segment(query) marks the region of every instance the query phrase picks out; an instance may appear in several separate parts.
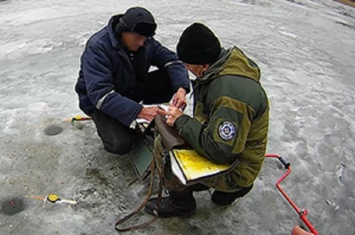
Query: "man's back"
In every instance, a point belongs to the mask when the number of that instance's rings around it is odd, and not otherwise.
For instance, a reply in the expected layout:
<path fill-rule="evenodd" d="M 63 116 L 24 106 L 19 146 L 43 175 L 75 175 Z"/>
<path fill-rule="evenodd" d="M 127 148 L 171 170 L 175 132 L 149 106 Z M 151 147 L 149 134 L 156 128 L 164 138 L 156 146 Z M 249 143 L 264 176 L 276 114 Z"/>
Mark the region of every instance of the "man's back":
<path fill-rule="evenodd" d="M 220 58 L 205 74 L 198 82 L 194 90 L 195 104 L 194 117 L 198 119 L 200 123 L 208 123 L 207 130 L 202 136 L 198 143 L 192 144 L 207 157 L 218 163 L 228 163 L 238 159 L 240 162 L 235 169 L 235 180 L 241 187 L 247 187 L 254 181 L 260 170 L 263 162 L 266 149 L 269 115 L 269 108 L 267 96 L 259 81 L 260 77 L 260 71 L 257 65 L 253 61 L 249 59 L 237 48 L 223 52 Z"/>

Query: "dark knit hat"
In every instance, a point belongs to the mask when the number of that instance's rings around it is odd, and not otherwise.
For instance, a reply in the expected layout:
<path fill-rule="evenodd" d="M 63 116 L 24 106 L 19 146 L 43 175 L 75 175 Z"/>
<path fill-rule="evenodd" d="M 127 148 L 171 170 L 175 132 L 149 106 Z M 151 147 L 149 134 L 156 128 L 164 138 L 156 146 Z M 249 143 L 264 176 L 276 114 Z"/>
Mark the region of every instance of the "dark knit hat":
<path fill-rule="evenodd" d="M 120 21 L 123 25 L 126 30 L 129 31 L 135 32 L 141 35 L 149 37 L 154 35 L 157 27 L 157 23 L 156 25 L 153 15 L 146 9 L 141 7 L 134 7 L 129 9 L 128 9 L 121 19 Z"/>
<path fill-rule="evenodd" d="M 211 64 L 217 60 L 219 56 L 221 51 L 221 47 L 220 43 L 218 39 L 209 28 L 204 25 L 200 23 L 194 23 L 186 28 L 182 34 L 177 45 L 177 52 L 179 59 L 186 63 L 193 64 Z"/>

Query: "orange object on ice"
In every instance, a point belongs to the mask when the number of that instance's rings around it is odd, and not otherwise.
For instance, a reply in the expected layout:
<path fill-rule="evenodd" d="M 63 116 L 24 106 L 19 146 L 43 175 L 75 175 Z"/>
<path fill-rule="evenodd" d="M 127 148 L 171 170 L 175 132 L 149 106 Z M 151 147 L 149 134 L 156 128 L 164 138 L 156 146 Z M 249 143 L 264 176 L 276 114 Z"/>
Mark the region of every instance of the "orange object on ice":
<path fill-rule="evenodd" d="M 294 235 L 315 235 L 312 233 L 308 232 L 304 230 L 298 226 L 296 226 L 292 229 L 291 234 Z"/>

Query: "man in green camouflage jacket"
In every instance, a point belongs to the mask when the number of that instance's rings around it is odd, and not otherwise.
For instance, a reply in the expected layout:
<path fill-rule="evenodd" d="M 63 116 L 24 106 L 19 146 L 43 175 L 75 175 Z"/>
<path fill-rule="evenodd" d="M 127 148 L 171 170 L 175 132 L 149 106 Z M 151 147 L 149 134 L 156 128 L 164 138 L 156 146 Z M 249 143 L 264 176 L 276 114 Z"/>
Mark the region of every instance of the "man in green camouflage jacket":
<path fill-rule="evenodd" d="M 177 46 L 177 52 L 179 57 L 186 65 L 189 71 L 197 77 L 194 89 L 194 117 L 187 116 L 179 109 L 172 107 L 165 114 L 169 125 L 174 127 L 190 146 L 207 158 L 218 164 L 232 163 L 238 161 L 235 168 L 228 173 L 215 176 L 189 187 L 182 185 L 171 172 L 170 165 L 165 165 L 165 185 L 169 192 L 169 197 L 163 197 L 159 205 L 157 198 L 150 199 L 145 208 L 148 213 L 157 214 L 161 217 L 179 216 L 183 217 L 191 215 L 196 211 L 196 204 L 193 195 L 193 191 L 211 188 L 215 189 L 212 195 L 212 201 L 219 205 L 230 205 L 238 198 L 245 196 L 252 188 L 254 182 L 261 169 L 266 149 L 269 120 L 269 108 L 267 96 L 260 83 L 260 68 L 240 50 L 236 47 L 226 50 L 222 48 L 218 39 L 209 28 L 199 23 L 195 23 L 184 30 Z M 157 149 L 162 148 L 161 144 L 157 143 Z"/>

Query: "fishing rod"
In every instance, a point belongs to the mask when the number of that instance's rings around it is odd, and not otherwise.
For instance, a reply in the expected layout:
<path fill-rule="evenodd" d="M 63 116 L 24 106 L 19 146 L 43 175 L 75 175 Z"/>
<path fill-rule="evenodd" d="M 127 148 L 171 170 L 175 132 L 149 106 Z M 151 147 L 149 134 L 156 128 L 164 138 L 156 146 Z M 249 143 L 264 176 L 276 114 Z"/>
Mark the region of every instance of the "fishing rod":
<path fill-rule="evenodd" d="M 75 121 L 81 121 L 92 120 L 92 118 L 87 116 L 83 116 L 85 117 L 79 115 L 75 115 L 77 116 L 70 118 L 66 118 L 62 121 L 67 122 L 71 122 L 69 123 L 74 124 Z"/>

